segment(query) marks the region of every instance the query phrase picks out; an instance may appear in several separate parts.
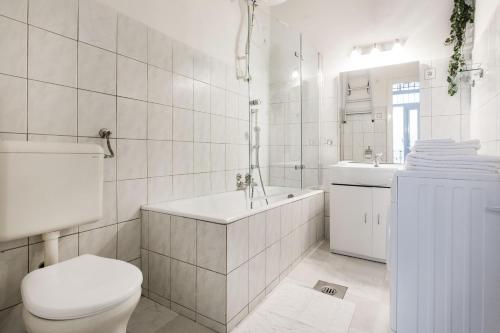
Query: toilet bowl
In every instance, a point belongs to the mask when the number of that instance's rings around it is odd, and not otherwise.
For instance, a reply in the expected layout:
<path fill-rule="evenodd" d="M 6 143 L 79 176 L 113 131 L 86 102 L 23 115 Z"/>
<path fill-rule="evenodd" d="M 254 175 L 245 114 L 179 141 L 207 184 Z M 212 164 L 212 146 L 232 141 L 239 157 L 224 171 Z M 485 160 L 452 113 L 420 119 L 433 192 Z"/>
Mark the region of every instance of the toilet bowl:
<path fill-rule="evenodd" d="M 90 255 L 83 255 L 63 262 L 31 272 L 22 281 L 21 290 L 23 301 L 23 319 L 27 332 L 34 333 L 125 333 L 129 319 L 139 301 L 141 293 L 142 275 L 141 271 L 133 265 L 122 261 Z"/>

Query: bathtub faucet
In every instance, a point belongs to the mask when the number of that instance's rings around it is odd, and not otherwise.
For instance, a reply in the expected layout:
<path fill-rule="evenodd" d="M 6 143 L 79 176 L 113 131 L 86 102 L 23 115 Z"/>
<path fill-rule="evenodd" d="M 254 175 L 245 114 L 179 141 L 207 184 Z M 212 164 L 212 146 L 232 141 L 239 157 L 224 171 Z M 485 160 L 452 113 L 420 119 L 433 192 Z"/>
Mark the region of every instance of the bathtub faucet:
<path fill-rule="evenodd" d="M 237 190 L 245 190 L 249 187 L 253 187 L 252 188 L 257 185 L 253 180 L 253 178 L 250 174 L 250 173 L 245 174 L 245 177 L 243 181 L 243 177 L 239 172 L 236 176 L 236 184 Z"/>

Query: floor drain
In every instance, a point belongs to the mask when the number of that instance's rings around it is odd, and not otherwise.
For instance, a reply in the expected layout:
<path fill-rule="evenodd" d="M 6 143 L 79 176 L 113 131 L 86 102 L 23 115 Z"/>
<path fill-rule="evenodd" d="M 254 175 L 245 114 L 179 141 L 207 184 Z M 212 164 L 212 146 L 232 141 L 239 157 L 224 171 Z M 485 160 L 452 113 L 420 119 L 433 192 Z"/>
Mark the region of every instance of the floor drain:
<path fill-rule="evenodd" d="M 323 281 L 319 280 L 316 284 L 313 289 L 314 289 L 327 295 L 333 296 L 338 298 L 343 299 L 345 295 L 348 288 L 348 287 Z"/>
<path fill-rule="evenodd" d="M 336 289 L 332 288 L 328 286 L 323 286 L 325 287 L 322 287 L 320 291 L 323 293 L 324 293 L 328 295 L 335 295 L 337 293 Z"/>

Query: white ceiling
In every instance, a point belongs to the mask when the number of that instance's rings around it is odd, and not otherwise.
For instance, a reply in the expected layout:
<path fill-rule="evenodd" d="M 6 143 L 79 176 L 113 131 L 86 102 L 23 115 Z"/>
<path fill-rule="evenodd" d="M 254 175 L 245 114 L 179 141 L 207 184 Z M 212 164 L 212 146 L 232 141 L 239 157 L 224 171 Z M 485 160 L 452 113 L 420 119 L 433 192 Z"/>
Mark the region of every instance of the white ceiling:
<path fill-rule="evenodd" d="M 353 69 L 348 56 L 354 46 L 368 44 L 401 38 L 407 39 L 405 46 L 405 55 L 399 60 L 406 61 L 439 58 L 449 56 L 449 49 L 444 47 L 443 43 L 449 31 L 449 19 L 452 8 L 452 0 L 289 0 L 285 3 L 272 8 L 272 15 L 280 20 L 287 23 L 293 30 L 302 32 L 305 42 L 313 46 L 323 53 L 327 71 L 332 72 Z"/>

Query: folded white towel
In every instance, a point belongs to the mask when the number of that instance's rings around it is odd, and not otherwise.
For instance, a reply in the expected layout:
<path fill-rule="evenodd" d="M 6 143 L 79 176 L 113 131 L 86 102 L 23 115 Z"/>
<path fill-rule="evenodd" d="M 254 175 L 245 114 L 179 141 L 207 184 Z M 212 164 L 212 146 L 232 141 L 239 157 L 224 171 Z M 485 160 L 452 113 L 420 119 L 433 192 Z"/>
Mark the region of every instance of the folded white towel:
<path fill-rule="evenodd" d="M 479 140 L 471 140 L 458 143 L 451 140 L 430 140 L 426 141 L 416 141 L 413 147 L 413 151 L 417 152 L 421 152 L 442 151 L 453 152 L 458 150 L 462 150 L 461 153 L 465 149 L 473 153 L 481 148 Z"/>
<path fill-rule="evenodd" d="M 485 174 L 498 174 L 498 170 L 492 171 L 483 170 L 467 169 L 445 168 L 447 169 L 433 167 L 421 166 L 406 165 L 406 169 L 409 170 L 415 171 L 438 172 L 444 172 L 442 171 L 451 172 L 464 173 Z"/>
<path fill-rule="evenodd" d="M 407 155 L 407 160 L 420 161 L 418 160 L 433 161 L 452 163 L 463 163 L 461 162 L 476 164 L 485 164 L 492 165 L 500 167 L 500 156 L 478 155 L 472 155 L 468 154 L 460 155 L 443 155 L 424 153 L 417 153 L 413 152 Z"/>
<path fill-rule="evenodd" d="M 417 151 L 414 149 L 412 149 L 412 152 L 422 154 L 440 156 L 445 156 L 466 155 L 477 155 L 478 149 L 476 148 L 461 148 L 459 149 L 420 149 Z"/>
<path fill-rule="evenodd" d="M 416 142 L 411 152 L 406 158 L 406 169 L 411 170 L 449 172 L 467 172 L 487 174 L 498 174 L 500 169 L 500 156 L 496 156 L 478 155 L 477 152 L 481 146 L 479 140 L 472 140 L 458 143 L 450 139 L 442 139 L 440 140 L 421 140 Z"/>

